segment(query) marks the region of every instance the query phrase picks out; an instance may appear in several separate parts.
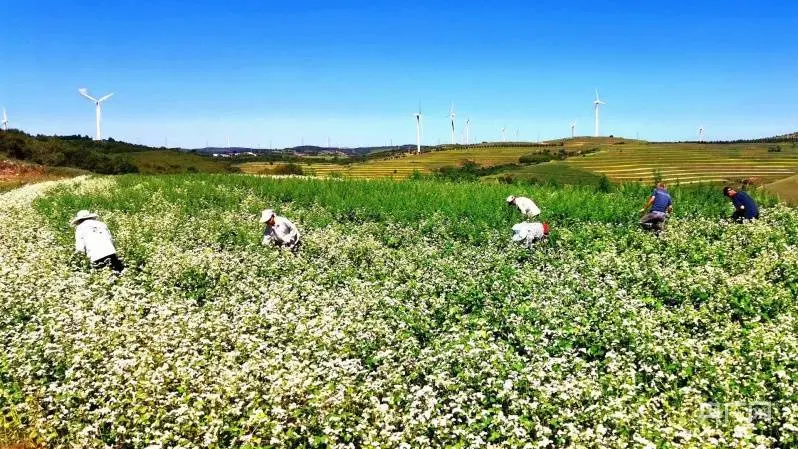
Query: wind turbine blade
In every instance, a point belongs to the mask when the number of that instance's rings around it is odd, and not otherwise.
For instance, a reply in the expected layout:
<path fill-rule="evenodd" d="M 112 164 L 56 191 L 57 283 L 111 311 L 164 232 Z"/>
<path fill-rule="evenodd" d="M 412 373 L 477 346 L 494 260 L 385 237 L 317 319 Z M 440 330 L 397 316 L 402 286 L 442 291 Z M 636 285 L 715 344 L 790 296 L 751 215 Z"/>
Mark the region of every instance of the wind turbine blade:
<path fill-rule="evenodd" d="M 98 100 L 90 96 L 85 88 L 80 88 L 82 89 L 78 89 L 79 94 L 83 96 L 92 101 L 97 102 Z"/>
<path fill-rule="evenodd" d="M 595 91 L 595 95 L 596 101 L 600 101 L 599 98 L 598 90 L 596 88 Z"/>
<path fill-rule="evenodd" d="M 113 92 L 102 97 L 98 100 L 96 101 L 101 102 L 106 100 L 115 94 Z"/>

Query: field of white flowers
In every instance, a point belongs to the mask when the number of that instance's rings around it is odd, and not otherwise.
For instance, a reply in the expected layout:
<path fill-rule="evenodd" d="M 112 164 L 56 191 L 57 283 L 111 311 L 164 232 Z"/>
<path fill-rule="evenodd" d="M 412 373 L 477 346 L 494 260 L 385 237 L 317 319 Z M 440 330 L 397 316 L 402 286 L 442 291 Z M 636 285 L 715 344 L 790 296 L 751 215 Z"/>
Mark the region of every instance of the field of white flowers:
<path fill-rule="evenodd" d="M 733 226 L 714 213 L 727 205 L 722 197 L 708 215 L 676 216 L 659 238 L 636 229 L 633 213 L 646 197 L 634 196 L 627 202 L 594 192 L 584 197 L 631 212 L 629 221 L 554 218 L 552 240 L 530 251 L 509 243 L 509 224 L 519 220 L 501 202 L 511 187 L 479 186 L 479 198 L 463 198 L 475 217 L 487 217 L 472 235 L 465 231 L 472 223 L 446 200 L 468 186 L 403 183 L 375 185 L 373 195 L 389 197 L 395 189 L 427 189 L 443 212 L 413 216 L 399 203 L 395 210 L 332 210 L 332 202 L 274 192 L 318 185 L 304 180 L 261 181 L 233 175 L 215 177 L 82 179 L 44 193 L 44 187 L 30 187 L 0 195 L 0 431 L 56 448 L 487 447 L 798 447 L 798 211 L 781 206 L 765 207 L 760 222 Z M 73 236 L 67 220 L 80 208 L 96 210 L 109 225 L 129 272 L 117 279 L 108 272 L 92 272 L 84 260 L 72 255 Z M 261 246 L 257 212 L 270 205 L 291 218 L 303 231 L 304 247 L 297 255 Z M 543 211 L 557 207 L 552 200 L 579 192 L 539 191 Z M 340 181 L 350 192 L 343 200 L 354 201 L 370 183 Z M 698 200 L 685 196 L 675 207 L 699 209 Z M 501 209 L 497 226 L 490 226 L 491 209 Z"/>

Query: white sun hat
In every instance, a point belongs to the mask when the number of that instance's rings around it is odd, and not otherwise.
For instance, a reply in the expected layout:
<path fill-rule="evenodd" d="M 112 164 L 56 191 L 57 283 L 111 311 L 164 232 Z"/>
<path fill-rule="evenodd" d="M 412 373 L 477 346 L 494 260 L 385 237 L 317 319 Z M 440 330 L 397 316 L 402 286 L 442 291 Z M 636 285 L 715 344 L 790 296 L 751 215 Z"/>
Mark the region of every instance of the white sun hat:
<path fill-rule="evenodd" d="M 77 212 L 77 213 L 74 219 L 70 223 L 70 225 L 75 226 L 84 220 L 89 219 L 97 218 L 98 216 L 97 214 L 89 212 L 88 210 L 81 210 Z"/>
<path fill-rule="evenodd" d="M 271 209 L 267 209 L 262 211 L 262 214 L 260 219 L 260 223 L 265 223 L 269 221 L 275 214 L 273 210 Z"/>
<path fill-rule="evenodd" d="M 506 202 L 510 203 L 514 201 L 516 198 L 515 196 L 511 195 L 506 198 Z"/>

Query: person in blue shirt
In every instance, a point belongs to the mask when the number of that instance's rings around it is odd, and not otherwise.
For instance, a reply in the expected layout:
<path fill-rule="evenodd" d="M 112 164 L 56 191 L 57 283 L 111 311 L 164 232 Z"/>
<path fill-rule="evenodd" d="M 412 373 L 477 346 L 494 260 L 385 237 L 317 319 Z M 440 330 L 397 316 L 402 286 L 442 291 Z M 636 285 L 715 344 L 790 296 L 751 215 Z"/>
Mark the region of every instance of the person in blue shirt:
<path fill-rule="evenodd" d="M 667 191 L 665 183 L 659 182 L 644 206 L 639 213 L 644 214 L 650 207 L 650 211 L 641 218 L 640 225 L 646 229 L 652 229 L 660 232 L 664 227 L 665 222 L 668 216 L 673 210 L 671 197 Z"/>
<path fill-rule="evenodd" d="M 758 207 L 755 202 L 747 193 L 742 191 L 738 192 L 729 186 L 725 186 L 723 190 L 724 195 L 730 198 L 735 208 L 735 210 L 731 218 L 741 224 L 745 220 L 753 220 L 759 218 L 759 212 Z"/>

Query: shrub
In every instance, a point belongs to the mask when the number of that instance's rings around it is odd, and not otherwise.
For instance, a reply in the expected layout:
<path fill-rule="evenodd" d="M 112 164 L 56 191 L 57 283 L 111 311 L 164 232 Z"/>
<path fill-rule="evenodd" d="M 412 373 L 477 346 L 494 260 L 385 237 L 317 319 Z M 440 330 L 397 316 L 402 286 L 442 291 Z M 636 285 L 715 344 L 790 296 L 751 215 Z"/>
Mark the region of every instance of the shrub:
<path fill-rule="evenodd" d="M 541 153 L 533 153 L 521 156 L 519 159 L 519 163 L 524 164 L 537 164 L 551 161 L 557 159 L 557 157 L 551 155 L 548 150 Z"/>
<path fill-rule="evenodd" d="M 597 191 L 605 193 L 607 193 L 611 191 L 613 186 L 609 179 L 606 175 L 602 175 L 598 183 L 597 187 Z"/>
<path fill-rule="evenodd" d="M 272 168 L 272 173 L 279 175 L 303 175 L 304 171 L 300 165 L 293 163 L 279 165 L 273 169 Z"/>

